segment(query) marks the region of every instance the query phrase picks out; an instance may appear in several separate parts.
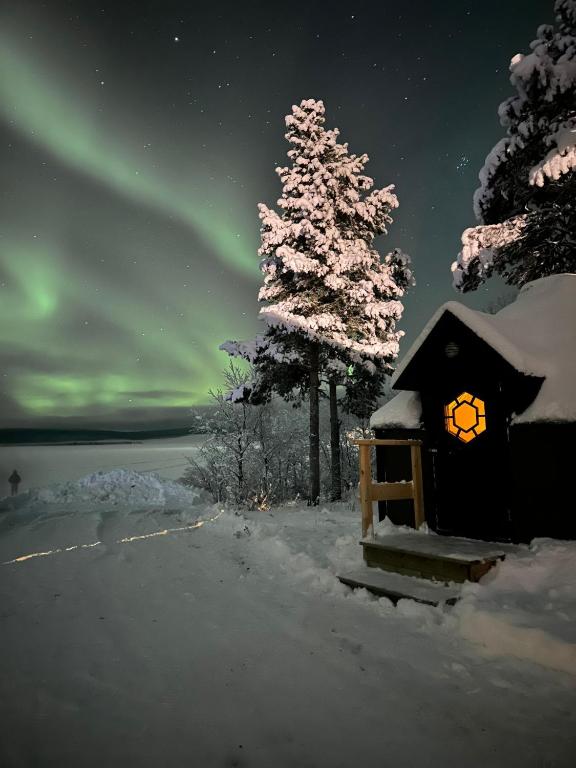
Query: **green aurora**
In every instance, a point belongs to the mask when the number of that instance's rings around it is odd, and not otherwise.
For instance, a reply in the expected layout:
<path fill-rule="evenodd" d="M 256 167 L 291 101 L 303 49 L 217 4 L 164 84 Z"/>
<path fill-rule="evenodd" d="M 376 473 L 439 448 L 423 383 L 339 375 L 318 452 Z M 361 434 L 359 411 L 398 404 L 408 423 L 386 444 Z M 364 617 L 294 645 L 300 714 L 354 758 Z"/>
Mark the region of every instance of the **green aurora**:
<path fill-rule="evenodd" d="M 236 301 L 229 284 L 252 285 L 255 296 L 258 278 L 255 232 L 247 234 L 233 203 L 198 174 L 185 185 L 164 177 L 160 167 L 119 139 L 114 125 L 90 120 L 90 109 L 79 94 L 65 89 L 47 69 L 22 53 L 5 34 L 0 39 L 0 116 L 19 142 L 31 143 L 59 174 L 73 172 L 74 196 L 87 192 L 86 207 L 67 222 L 61 200 L 40 172 L 27 184 L 13 172 L 9 176 L 17 225 L 8 218 L 0 245 L 0 342 L 3 352 L 2 388 L 16 415 L 28 421 L 84 416 L 92 421 L 154 409 L 183 409 L 209 401 L 208 389 L 221 387 L 221 371 L 228 361 L 217 345 L 228 337 L 254 334 L 255 318 L 247 318 L 240 295 Z M 77 243 L 79 229 L 86 238 L 79 257 Z M 214 195 L 214 203 L 207 200 L 206 189 Z M 189 190 L 204 189 L 203 197 Z M 124 217 L 112 215 L 120 209 Z"/>
<path fill-rule="evenodd" d="M 241 222 L 230 221 L 230 210 L 227 206 L 227 216 L 215 220 L 214 211 L 201 199 L 195 199 L 165 182 L 161 176 L 142 169 L 140 163 L 129 155 L 126 149 L 114 145 L 107 136 L 95 130 L 94 123 L 84 116 L 78 106 L 78 96 L 72 93 L 65 93 L 46 77 L 43 67 L 36 67 L 13 47 L 10 40 L 0 33 L 0 110 L 4 120 L 19 130 L 28 139 L 40 145 L 60 161 L 105 185 L 112 191 L 183 222 L 205 241 L 224 265 L 254 278 L 256 270 L 253 245 L 240 236 Z"/>

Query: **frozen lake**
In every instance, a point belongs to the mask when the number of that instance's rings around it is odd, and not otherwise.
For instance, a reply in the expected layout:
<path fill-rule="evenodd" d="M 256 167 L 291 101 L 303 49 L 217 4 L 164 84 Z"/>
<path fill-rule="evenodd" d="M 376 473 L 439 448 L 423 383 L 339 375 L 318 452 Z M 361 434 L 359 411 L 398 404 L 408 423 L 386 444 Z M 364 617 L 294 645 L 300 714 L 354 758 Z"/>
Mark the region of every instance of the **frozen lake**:
<path fill-rule="evenodd" d="M 187 465 L 186 456 L 193 456 L 206 439 L 206 435 L 192 435 L 175 438 L 148 440 L 141 443 L 98 445 L 42 445 L 0 446 L 0 496 L 10 493 L 7 478 L 15 467 L 23 478 L 22 491 L 55 483 L 75 480 L 95 471 L 123 468 L 141 472 L 154 472 L 166 479 L 176 480 L 181 476 Z"/>

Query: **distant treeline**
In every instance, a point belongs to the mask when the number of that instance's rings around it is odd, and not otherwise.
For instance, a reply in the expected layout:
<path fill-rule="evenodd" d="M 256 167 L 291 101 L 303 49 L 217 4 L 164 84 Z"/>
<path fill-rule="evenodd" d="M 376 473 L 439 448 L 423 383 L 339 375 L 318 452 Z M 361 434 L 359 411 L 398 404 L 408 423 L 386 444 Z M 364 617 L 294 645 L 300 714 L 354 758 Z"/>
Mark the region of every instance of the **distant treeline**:
<path fill-rule="evenodd" d="M 11 444 L 66 443 L 114 442 L 123 441 L 132 442 L 153 439 L 170 438 L 184 436 L 193 432 L 195 428 L 184 427 L 180 428 L 126 431 L 112 430 L 70 429 L 44 429 L 22 428 L 0 429 L 0 444 Z"/>

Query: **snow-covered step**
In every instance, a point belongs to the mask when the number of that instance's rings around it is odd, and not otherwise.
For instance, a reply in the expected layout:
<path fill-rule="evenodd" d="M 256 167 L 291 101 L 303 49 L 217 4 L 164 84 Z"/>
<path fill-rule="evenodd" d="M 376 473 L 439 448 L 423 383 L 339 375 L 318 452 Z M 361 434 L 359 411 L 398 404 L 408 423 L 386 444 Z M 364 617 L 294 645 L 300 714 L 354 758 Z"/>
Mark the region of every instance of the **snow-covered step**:
<path fill-rule="evenodd" d="M 396 603 L 399 599 L 410 599 L 430 605 L 446 604 L 453 604 L 459 598 L 461 585 L 442 583 L 386 571 L 377 568 L 363 567 L 337 576 L 341 582 L 353 588 L 364 588 L 378 595 L 387 597 Z"/>
<path fill-rule="evenodd" d="M 370 566 L 410 576 L 447 582 L 479 581 L 495 564 L 509 553 L 519 551 L 514 545 L 480 541 L 458 537 L 452 537 L 414 532 L 407 532 L 382 536 L 371 539 L 366 538 L 361 541 L 365 563 Z"/>

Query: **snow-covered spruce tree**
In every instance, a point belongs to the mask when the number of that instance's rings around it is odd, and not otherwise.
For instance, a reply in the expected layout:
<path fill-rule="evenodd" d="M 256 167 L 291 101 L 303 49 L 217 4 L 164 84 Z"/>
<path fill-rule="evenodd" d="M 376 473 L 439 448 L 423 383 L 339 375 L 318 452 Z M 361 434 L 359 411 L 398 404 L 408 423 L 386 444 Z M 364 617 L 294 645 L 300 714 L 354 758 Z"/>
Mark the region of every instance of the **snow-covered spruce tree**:
<path fill-rule="evenodd" d="M 267 303 L 259 312 L 268 326 L 267 338 L 283 349 L 298 356 L 307 373 L 307 388 L 310 406 L 310 502 L 318 503 L 320 487 L 319 456 L 319 390 L 323 351 L 333 349 L 333 356 L 371 371 L 391 369 L 402 333 L 395 328 L 403 310 L 401 298 L 412 279 L 407 256 L 396 250 L 382 259 L 373 244 L 375 237 L 386 232 L 386 226 L 392 222 L 390 212 L 399 205 L 392 186 L 372 191 L 373 180 L 362 173 L 369 157 L 349 154 L 347 144 L 338 143 L 338 130 L 324 129 L 324 104 L 311 99 L 302 101 L 286 118 L 290 165 L 276 169 L 283 186 L 282 195 L 278 201 L 279 213 L 260 203 L 262 269 L 265 282 L 259 293 L 259 300 Z"/>
<path fill-rule="evenodd" d="M 507 135 L 490 152 L 480 173 L 481 185 L 474 196 L 474 209 L 481 226 L 468 229 L 462 235 L 462 250 L 452 267 L 454 286 L 463 291 L 473 290 L 493 273 L 501 274 L 509 284 L 520 286 L 531 280 L 557 273 L 576 270 L 576 0 L 555 0 L 556 26 L 541 25 L 528 55 L 516 54 L 510 63 L 511 82 L 518 92 L 500 105 L 499 116 Z"/>

